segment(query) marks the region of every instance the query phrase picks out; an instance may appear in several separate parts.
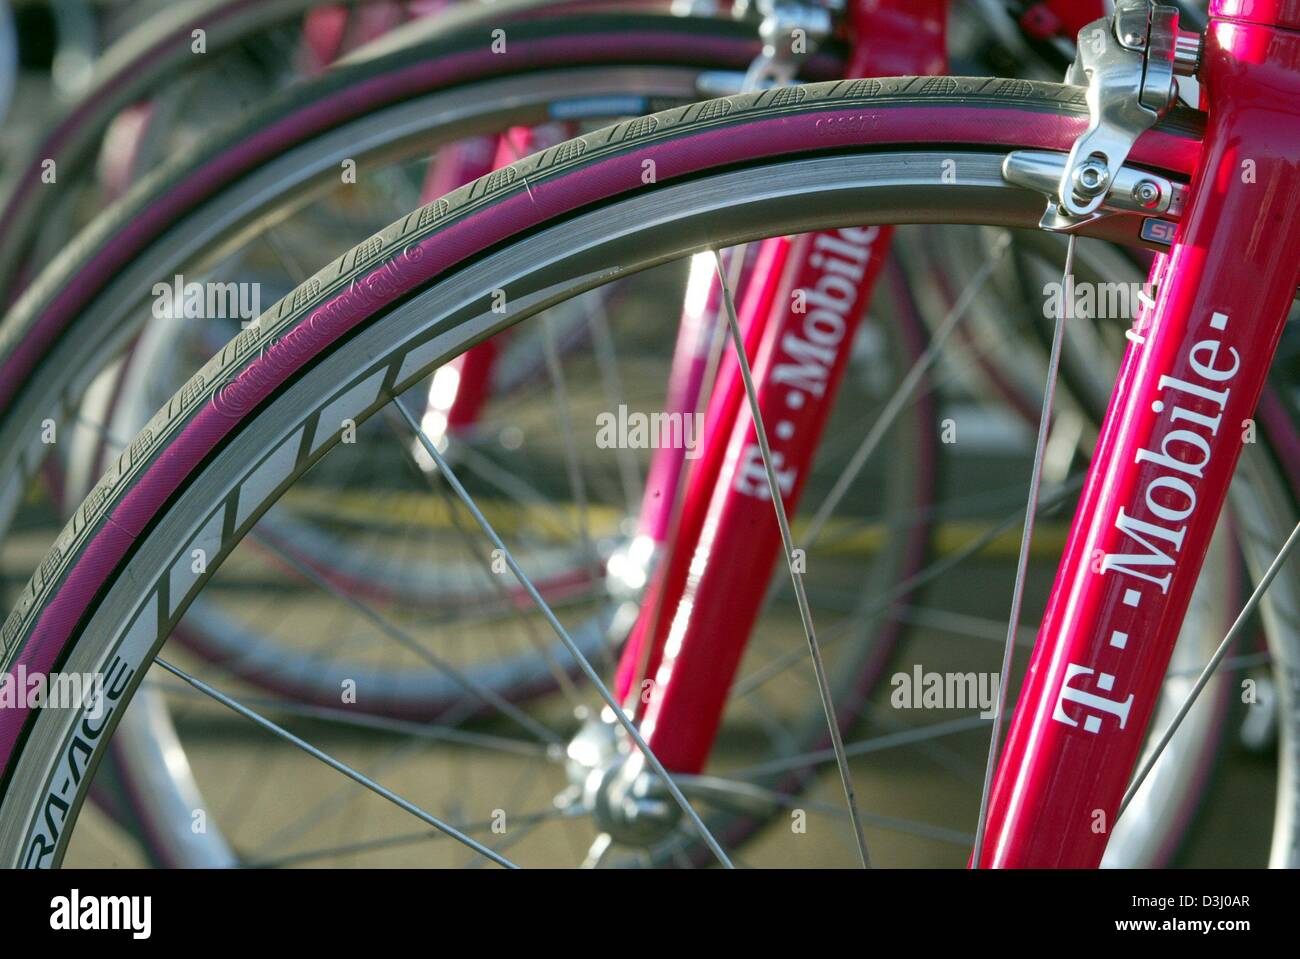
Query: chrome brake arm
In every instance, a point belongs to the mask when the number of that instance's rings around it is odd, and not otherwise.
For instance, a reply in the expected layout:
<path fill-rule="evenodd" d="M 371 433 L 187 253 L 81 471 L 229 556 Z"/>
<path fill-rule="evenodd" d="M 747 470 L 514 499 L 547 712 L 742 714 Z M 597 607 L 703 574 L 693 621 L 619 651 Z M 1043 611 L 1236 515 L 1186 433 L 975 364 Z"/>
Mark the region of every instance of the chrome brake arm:
<path fill-rule="evenodd" d="M 795 82 L 802 64 L 833 31 L 837 14 L 843 9 L 843 0 L 754 0 L 750 3 L 734 5 L 733 12 L 738 17 L 752 9 L 761 17 L 756 25 L 764 47 L 745 73 L 726 71 L 709 71 L 701 75 L 699 85 L 701 94 L 714 97 L 789 85 Z"/>
<path fill-rule="evenodd" d="M 1102 18 L 1084 27 L 1078 37 L 1076 60 L 1065 77 L 1068 83 L 1087 86 L 1089 125 L 1072 146 L 1057 191 L 1055 214 L 1068 218 L 1086 218 L 1098 211 L 1137 138 L 1157 121 L 1158 113 L 1143 103 L 1144 57 L 1149 21 L 1147 0 L 1118 0 L 1114 19 Z"/>
<path fill-rule="evenodd" d="M 1089 125 L 1072 146 L 1041 226 L 1065 232 L 1099 216 L 1136 140 L 1173 106 L 1177 98 L 1176 74 L 1194 72 L 1197 45 L 1179 39 L 1177 9 L 1144 0 L 1117 0 L 1114 18 L 1102 18 L 1084 27 L 1078 37 L 1076 60 L 1067 73 L 1066 82 L 1087 87 Z"/>
<path fill-rule="evenodd" d="M 764 48 L 747 72 L 745 87 L 750 90 L 770 86 L 785 86 L 794 82 L 802 64 L 833 31 L 833 12 L 829 4 L 810 2 L 806 0 L 758 0 L 756 7 L 763 16 L 758 29 Z"/>
<path fill-rule="evenodd" d="M 1187 187 L 1162 176 L 1125 165 L 1114 176 L 1101 208 L 1091 218 L 1113 212 L 1139 213 L 1173 220 L 1181 217 L 1186 203 Z M 1003 176 L 1010 183 L 1050 196 L 1057 190 L 1068 158 L 1064 153 L 1050 151 L 1018 150 L 1007 154 L 1002 163 Z M 1065 229 L 1089 222 L 1089 217 L 1068 223 Z"/>

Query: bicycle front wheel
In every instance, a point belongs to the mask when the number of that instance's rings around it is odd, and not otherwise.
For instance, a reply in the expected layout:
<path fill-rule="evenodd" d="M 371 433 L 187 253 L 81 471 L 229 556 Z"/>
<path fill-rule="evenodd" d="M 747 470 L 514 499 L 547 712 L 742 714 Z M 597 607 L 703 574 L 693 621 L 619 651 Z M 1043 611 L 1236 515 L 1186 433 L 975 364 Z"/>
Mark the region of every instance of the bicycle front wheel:
<path fill-rule="evenodd" d="M 360 424 L 429 372 L 482 339 L 603 283 L 702 251 L 775 235 L 877 223 L 973 223 L 1033 227 L 1041 211 L 1041 198 L 1009 187 L 1001 177 L 1001 159 L 1012 148 L 1065 149 L 1086 115 L 1082 90 L 1052 84 L 954 78 L 843 81 L 707 102 L 627 122 L 544 151 L 409 214 L 316 274 L 223 349 L 160 411 L 83 503 L 27 587 L 3 628 L 6 667 L 100 673 L 108 678 L 108 719 L 91 723 L 75 710 L 10 710 L 0 720 L 0 751 L 7 777 L 0 812 L 0 862 L 45 866 L 61 859 L 92 768 L 124 706 L 185 609 L 271 504 L 338 444 L 345 419 Z M 1197 147 L 1196 124 L 1176 115 L 1140 140 L 1131 160 L 1185 180 Z M 1133 218 L 1113 218 L 1093 225 L 1095 235 L 1136 243 L 1140 224 Z M 194 571 L 190 552 L 200 542 L 211 549 L 206 569 Z M 565 754 L 549 751 L 538 761 L 562 764 Z"/>

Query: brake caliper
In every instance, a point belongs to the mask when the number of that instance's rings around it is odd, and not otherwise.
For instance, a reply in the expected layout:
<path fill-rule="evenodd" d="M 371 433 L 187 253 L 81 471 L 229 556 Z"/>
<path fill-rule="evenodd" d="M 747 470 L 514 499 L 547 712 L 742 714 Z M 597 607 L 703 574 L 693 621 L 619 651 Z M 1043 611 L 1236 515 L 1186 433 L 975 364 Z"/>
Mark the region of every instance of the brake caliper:
<path fill-rule="evenodd" d="M 1010 182 L 1042 192 L 1049 198 L 1040 226 L 1050 231 L 1069 232 L 1112 211 L 1125 211 L 1179 216 L 1186 189 L 1164 178 L 1123 166 L 1135 142 L 1177 103 L 1177 76 L 1194 76 L 1202 47 L 1199 36 L 1179 34 L 1177 8 L 1142 0 L 1117 0 L 1114 17 L 1097 19 L 1078 33 L 1076 57 L 1065 78 L 1068 84 L 1086 87 L 1090 122 L 1067 154 L 1047 151 L 1014 151 L 1004 160 L 1003 175 Z"/>

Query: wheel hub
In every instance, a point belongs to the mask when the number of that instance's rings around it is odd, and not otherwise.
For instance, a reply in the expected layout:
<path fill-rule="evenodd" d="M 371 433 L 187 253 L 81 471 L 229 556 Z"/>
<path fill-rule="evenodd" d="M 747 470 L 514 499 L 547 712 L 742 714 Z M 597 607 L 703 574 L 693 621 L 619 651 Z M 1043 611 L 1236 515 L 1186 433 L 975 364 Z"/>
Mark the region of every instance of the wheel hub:
<path fill-rule="evenodd" d="M 607 709 L 602 714 L 585 722 L 566 748 L 566 768 L 571 786 L 560 802 L 570 808 L 588 813 L 602 832 L 608 833 L 616 842 L 637 846 L 650 846 L 676 829 L 681 813 L 657 774 L 647 769 L 643 755 L 629 744 Z"/>

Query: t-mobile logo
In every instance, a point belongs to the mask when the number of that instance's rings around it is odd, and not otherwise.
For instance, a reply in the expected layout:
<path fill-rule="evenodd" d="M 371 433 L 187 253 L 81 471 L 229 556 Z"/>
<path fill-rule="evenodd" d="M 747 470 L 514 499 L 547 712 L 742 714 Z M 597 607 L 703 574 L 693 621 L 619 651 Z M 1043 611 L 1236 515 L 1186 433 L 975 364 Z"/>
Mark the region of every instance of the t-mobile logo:
<path fill-rule="evenodd" d="M 1063 684 L 1053 712 L 1053 719 L 1072 727 L 1078 727 L 1078 722 L 1065 711 L 1064 705 L 1067 700 L 1091 710 L 1108 713 L 1118 718 L 1120 729 L 1125 728 L 1129 711 L 1134 699 L 1133 693 L 1122 701 L 1110 699 L 1092 692 L 1072 686 L 1071 682 L 1077 677 L 1097 676 L 1095 686 L 1103 692 L 1110 692 L 1114 684 L 1114 675 L 1102 672 L 1098 674 L 1091 668 L 1069 662 Z M 1101 717 L 1093 713 L 1084 716 L 1083 727 L 1086 732 L 1095 734 L 1101 729 Z"/>

